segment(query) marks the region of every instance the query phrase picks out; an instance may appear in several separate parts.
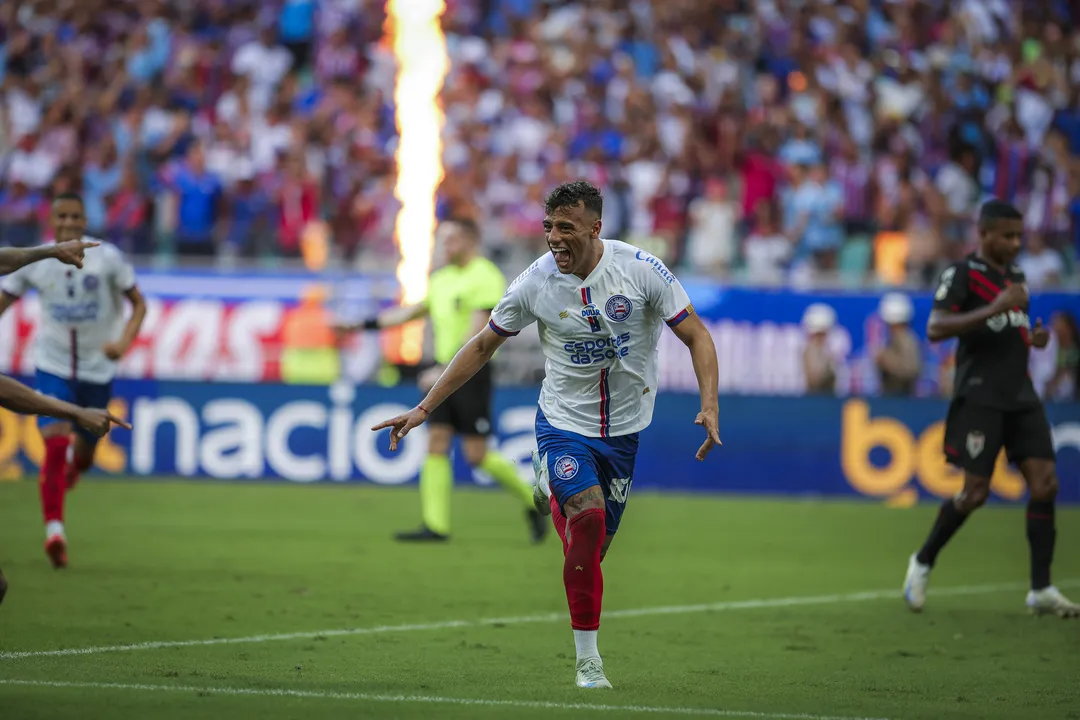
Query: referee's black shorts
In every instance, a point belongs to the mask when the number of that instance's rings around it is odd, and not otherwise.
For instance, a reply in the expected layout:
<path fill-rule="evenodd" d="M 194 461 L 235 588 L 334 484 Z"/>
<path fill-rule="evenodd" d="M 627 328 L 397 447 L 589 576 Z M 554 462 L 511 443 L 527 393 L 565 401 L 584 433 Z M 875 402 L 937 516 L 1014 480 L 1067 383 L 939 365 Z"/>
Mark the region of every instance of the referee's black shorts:
<path fill-rule="evenodd" d="M 491 433 L 492 368 L 486 364 L 466 383 L 443 403 L 433 410 L 428 420 L 428 424 L 441 424 L 451 426 L 456 434 L 485 436 Z"/>
<path fill-rule="evenodd" d="M 991 478 L 1000 450 L 1004 448 L 1010 463 L 1017 465 L 1028 458 L 1055 460 L 1052 431 L 1042 405 L 1009 411 L 973 404 L 961 396 L 951 402 L 947 416 L 944 437 L 944 450 L 948 462 L 977 477 Z"/>

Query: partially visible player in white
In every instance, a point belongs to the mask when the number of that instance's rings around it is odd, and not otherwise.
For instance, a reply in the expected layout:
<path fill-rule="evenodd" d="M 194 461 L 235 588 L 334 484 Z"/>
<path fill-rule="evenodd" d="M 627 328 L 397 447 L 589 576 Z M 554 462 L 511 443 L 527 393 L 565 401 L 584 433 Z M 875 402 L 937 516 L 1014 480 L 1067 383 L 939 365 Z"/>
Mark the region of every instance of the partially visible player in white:
<path fill-rule="evenodd" d="M 113 424 L 118 424 L 130 430 L 129 424 L 103 410 L 86 409 L 42 395 L 12 378 L 0 374 L 0 406 L 15 412 L 38 415 L 45 415 L 72 422 L 98 435 L 106 434 Z M 75 240 L 37 248 L 0 248 L 0 276 L 9 274 L 27 265 L 49 259 L 55 259 L 72 266 L 81 267 L 87 249 L 98 246 L 96 242 Z M 0 603 L 8 591 L 8 582 L 0 570 Z"/>
<path fill-rule="evenodd" d="M 544 226 L 550 253 L 539 259 L 514 281 L 492 313 L 489 324 L 460 350 L 422 402 L 413 410 L 374 426 L 373 431 L 391 427 L 390 450 L 487 362 L 504 341 L 535 321 L 546 360 L 536 422 L 537 506 L 552 514 L 564 547 L 563 579 L 576 646 L 576 685 L 585 688 L 610 688 L 596 644 L 604 589 L 600 565 L 618 527 L 631 485 L 639 433 L 651 423 L 658 378 L 658 340 L 666 323 L 690 350 L 702 403 L 694 422 L 706 429 L 706 439 L 695 455 L 701 461 L 718 443 L 718 373 L 716 353 L 710 333 L 696 315 L 682 286 L 659 259 L 633 246 L 601 238 L 602 197 L 598 189 L 583 181 L 558 186 L 546 199 Z"/>
<path fill-rule="evenodd" d="M 32 288 L 38 292 L 41 312 L 33 349 L 37 390 L 44 395 L 85 408 L 106 408 L 111 398 L 117 363 L 137 337 L 146 313 L 146 304 L 136 285 L 134 270 L 116 246 L 85 236 L 86 224 L 83 202 L 77 194 L 66 194 L 56 197 L 51 203 L 50 222 L 54 240 L 59 244 L 79 240 L 88 243 L 81 265 L 68 265 L 56 259 L 47 259 L 24 267 L 4 279 L 0 299 L 0 315 Z M 70 420 L 39 416 L 39 426 L 46 448 L 41 473 L 40 493 L 46 528 L 46 552 L 55 568 L 67 566 L 67 540 L 63 524 L 64 495 L 77 483 L 80 473 L 91 466 L 100 435 L 75 426 Z M 131 314 L 125 321 L 125 299 L 131 306 Z"/>

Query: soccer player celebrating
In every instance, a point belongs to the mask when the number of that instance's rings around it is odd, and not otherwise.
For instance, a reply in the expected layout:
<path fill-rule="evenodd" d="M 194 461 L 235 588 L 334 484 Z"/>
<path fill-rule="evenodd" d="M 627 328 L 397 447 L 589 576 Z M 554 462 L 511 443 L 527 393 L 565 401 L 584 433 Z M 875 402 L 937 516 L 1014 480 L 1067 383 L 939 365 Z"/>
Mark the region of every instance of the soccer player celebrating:
<path fill-rule="evenodd" d="M 105 410 L 80 408 L 69 403 L 44 396 L 8 377 L 0 375 L 0 406 L 16 412 L 48 416 L 73 422 L 98 435 L 106 434 L 113 423 L 131 429 L 129 424 L 111 415 Z M 34 249 L 0 248 L 0 275 L 5 275 L 33 263 L 48 259 L 55 259 L 81 269 L 86 249 L 98 246 L 98 242 L 88 242 L 80 239 Z M 0 570 L 0 603 L 10 586 Z"/>
<path fill-rule="evenodd" d="M 513 462 L 487 447 L 491 429 L 492 372 L 486 365 L 478 370 L 461 388 L 435 409 L 430 419 L 428 455 L 421 469 L 420 488 L 423 524 L 418 530 L 399 533 L 397 539 L 403 541 L 446 541 L 450 532 L 450 500 L 453 478 L 449 454 L 454 435 L 461 436 L 463 453 L 468 464 L 485 472 L 524 503 L 529 531 L 533 542 L 540 542 L 547 533 L 547 523 L 533 505 L 531 489 L 521 479 Z M 420 385 L 424 391 L 428 390 L 467 340 L 487 325 L 490 313 L 505 291 L 506 281 L 500 270 L 479 253 L 480 231 L 472 220 L 453 220 L 441 224 L 437 232 L 447 260 L 446 266 L 432 273 L 428 297 L 420 304 L 391 310 L 358 326 L 342 326 L 338 331 L 373 330 L 397 326 L 426 316 L 430 318 L 434 337 L 434 354 L 437 365 L 421 374 Z"/>
<path fill-rule="evenodd" d="M 959 337 L 953 398 L 946 421 L 944 451 L 948 462 L 964 470 L 964 485 L 958 496 L 945 501 L 924 545 L 910 560 L 903 591 L 909 608 L 917 612 L 923 609 L 930 572 L 942 548 L 989 495 L 993 470 L 1000 450 L 1004 448 L 1010 461 L 1018 466 L 1029 488 L 1026 522 L 1030 554 L 1031 589 L 1025 601 L 1030 612 L 1038 614 L 1052 613 L 1064 617 L 1080 617 L 1080 609 L 1051 584 L 1051 567 L 1056 535 L 1054 519 L 1058 483 L 1053 442 L 1045 411 L 1028 374 L 1029 348 L 1045 348 L 1050 335 L 1038 319 L 1032 330 L 1027 312 L 1029 298 L 1023 273 L 1013 262 L 1021 247 L 1023 225 L 1022 214 L 1008 203 L 992 199 L 982 206 L 978 220 L 979 250 L 943 271 L 928 324 L 928 338 L 933 342 Z"/>
<path fill-rule="evenodd" d="M 79 266 L 46 260 L 24 267 L 7 277 L 1 285 L 0 315 L 30 289 L 36 289 L 40 297 L 42 316 L 34 348 L 37 390 L 43 395 L 83 408 L 105 408 L 109 403 L 116 364 L 136 338 L 146 313 L 145 301 L 136 286 L 133 269 L 115 246 L 85 237 L 86 221 L 82 199 L 76 194 L 62 194 L 51 202 L 50 223 L 58 248 L 74 241 L 82 241 L 88 250 Z M 104 432 L 91 431 L 76 417 L 46 417 L 44 413 L 38 420 L 46 451 L 39 490 L 46 527 L 45 551 L 56 568 L 67 566 L 67 543 L 63 523 L 64 494 L 77 483 L 80 473 L 91 466 L 98 439 Z M 124 324 L 123 296 L 133 305 L 130 317 Z"/>
<path fill-rule="evenodd" d="M 442 402 L 484 366 L 503 342 L 531 323 L 537 323 L 547 365 L 535 419 L 542 496 L 549 492 L 564 550 L 563 578 L 577 650 L 576 685 L 586 688 L 610 688 L 597 647 L 603 586 L 601 562 L 618 528 L 630 489 L 639 433 L 650 424 L 657 387 L 657 346 L 664 323 L 689 347 L 700 390 L 701 409 L 694 421 L 706 429 L 706 439 L 696 454 L 699 461 L 718 443 L 718 369 L 713 339 L 694 311 L 681 284 L 658 259 L 628 244 L 601 238 L 602 197 L 598 189 L 582 181 L 559 186 L 546 198 L 544 226 L 550 252 L 532 264 L 512 284 L 492 312 L 488 325 L 463 346 L 420 404 L 409 412 L 374 426 L 373 431 L 391 427 L 391 451 L 415 427 L 429 419 Z"/>

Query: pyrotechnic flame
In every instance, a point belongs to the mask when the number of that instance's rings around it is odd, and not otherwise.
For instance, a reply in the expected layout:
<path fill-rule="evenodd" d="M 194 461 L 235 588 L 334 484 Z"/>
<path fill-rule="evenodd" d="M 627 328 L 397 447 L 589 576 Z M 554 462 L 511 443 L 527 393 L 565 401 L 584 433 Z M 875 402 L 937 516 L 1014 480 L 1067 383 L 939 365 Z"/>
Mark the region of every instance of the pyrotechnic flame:
<path fill-rule="evenodd" d="M 445 0 L 387 0 L 387 23 L 393 51 L 398 67 L 394 96 L 399 143 L 396 153 L 397 173 L 395 194 L 401 203 L 395 226 L 395 240 L 402 256 L 396 272 L 402 291 L 402 304 L 409 305 L 423 301 L 427 295 L 435 232 L 435 193 L 444 176 L 441 135 L 445 118 L 438 100 L 450 66 L 446 40 L 439 21 L 445 9 Z M 403 328 L 400 347 L 401 361 L 414 365 L 421 359 L 423 336 L 421 323 L 413 323 Z"/>

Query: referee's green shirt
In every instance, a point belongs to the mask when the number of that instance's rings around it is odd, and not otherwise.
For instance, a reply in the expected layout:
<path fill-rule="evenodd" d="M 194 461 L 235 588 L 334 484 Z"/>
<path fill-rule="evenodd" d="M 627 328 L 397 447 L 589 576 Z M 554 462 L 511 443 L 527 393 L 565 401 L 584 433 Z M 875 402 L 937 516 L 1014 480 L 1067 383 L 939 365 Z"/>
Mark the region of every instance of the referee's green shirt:
<path fill-rule="evenodd" d="M 430 279 L 429 293 L 426 301 L 434 337 L 434 357 L 436 362 L 442 365 L 449 363 L 457 352 L 473 336 L 474 316 L 479 311 L 488 311 L 494 308 L 506 291 L 506 279 L 496 265 L 486 258 L 476 257 L 463 267 L 449 265 L 433 273 Z"/>

